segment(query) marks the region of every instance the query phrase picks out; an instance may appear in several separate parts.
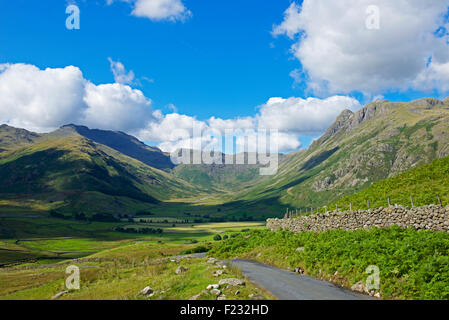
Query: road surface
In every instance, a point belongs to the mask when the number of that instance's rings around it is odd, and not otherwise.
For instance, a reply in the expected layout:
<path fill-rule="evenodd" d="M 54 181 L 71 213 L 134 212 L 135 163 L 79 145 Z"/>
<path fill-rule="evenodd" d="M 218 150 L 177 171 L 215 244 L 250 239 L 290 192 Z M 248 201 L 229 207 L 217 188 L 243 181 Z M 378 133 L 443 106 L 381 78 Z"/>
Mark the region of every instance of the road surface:
<path fill-rule="evenodd" d="M 282 300 L 363 300 L 374 299 L 369 296 L 353 292 L 349 290 L 337 286 L 329 282 L 318 280 L 308 276 L 296 274 L 292 272 L 250 261 L 237 260 L 228 262 L 228 263 L 241 269 L 243 274 L 254 283 L 270 292 L 276 298 Z"/>

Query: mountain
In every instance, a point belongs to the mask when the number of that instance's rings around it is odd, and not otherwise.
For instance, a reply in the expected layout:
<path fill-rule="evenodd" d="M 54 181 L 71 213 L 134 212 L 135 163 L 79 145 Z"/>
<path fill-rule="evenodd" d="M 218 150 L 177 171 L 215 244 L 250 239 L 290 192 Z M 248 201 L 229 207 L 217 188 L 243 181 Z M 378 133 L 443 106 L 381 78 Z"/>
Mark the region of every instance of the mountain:
<path fill-rule="evenodd" d="M 248 158 L 249 154 L 245 153 L 232 156 L 232 164 L 226 164 L 226 159 L 228 156 L 222 153 L 218 153 L 216 157 L 221 160 L 221 164 L 182 164 L 175 167 L 172 172 L 176 176 L 197 186 L 210 191 L 232 193 L 237 189 L 242 189 L 255 184 L 264 179 L 260 174 L 260 169 L 265 166 L 256 161 L 256 164 L 249 164 Z M 237 164 L 237 157 L 243 157 L 245 164 Z M 283 155 L 279 153 L 279 161 L 282 161 Z M 190 150 L 191 158 L 193 152 Z"/>
<path fill-rule="evenodd" d="M 436 159 L 449 155 L 449 99 L 441 100 L 428 98 L 406 103 L 395 103 L 387 101 L 377 101 L 369 104 L 355 113 L 348 110 L 343 111 L 322 137 L 313 142 L 309 149 L 287 155 L 281 164 L 277 175 L 235 195 L 234 201 L 263 201 L 274 198 L 280 204 L 303 209 L 313 207 L 328 205 L 345 196 L 367 188 L 374 182 L 389 178 L 411 169 L 431 162 Z"/>
<path fill-rule="evenodd" d="M 149 166 L 143 162 L 128 156 L 106 145 L 96 142 L 81 135 L 68 132 L 72 128 L 66 127 L 49 134 L 37 134 L 3 125 L 0 129 L 1 144 L 4 150 L 0 154 L 0 176 L 2 180 L 0 187 L 0 198 L 6 199 L 8 205 L 19 207 L 41 207 L 45 209 L 56 209 L 61 213 L 93 215 L 97 213 L 106 214 L 133 214 L 161 201 L 178 197 L 188 197 L 201 192 L 198 188 L 164 171 Z M 153 152 L 162 153 L 143 148 L 142 154 Z M 124 141 L 130 137 L 124 136 Z M 134 138 L 129 140 L 133 144 Z M 112 137 L 116 136 L 113 132 Z"/>
<path fill-rule="evenodd" d="M 53 209 L 66 214 L 81 212 L 88 214 L 103 213 L 115 214 L 119 213 L 132 214 L 152 208 L 154 204 L 165 202 L 159 212 L 174 214 L 188 210 L 200 210 L 206 215 L 212 214 L 222 217 L 228 216 L 236 218 L 282 215 L 286 207 L 301 209 L 329 205 L 344 197 L 366 190 L 376 182 L 395 177 L 403 173 L 449 155 L 449 100 L 423 99 L 405 103 L 395 103 L 384 100 L 371 103 L 356 112 L 344 110 L 327 131 L 306 150 L 280 156 L 278 173 L 273 176 L 259 176 L 260 164 L 250 165 L 183 165 L 173 166 L 168 155 L 156 148 L 147 146 L 135 138 L 124 133 L 91 129 L 74 125 L 68 125 L 48 134 L 38 134 L 4 125 L 0 127 L 0 199 L 10 207 L 19 206 L 39 207 L 43 210 Z"/>
<path fill-rule="evenodd" d="M 71 124 L 62 127 L 58 130 L 50 134 L 53 136 L 68 136 L 79 135 L 98 143 L 109 147 L 123 154 L 140 161 L 154 168 L 161 169 L 172 169 L 174 166 L 170 159 L 169 154 L 164 153 L 158 148 L 148 146 L 134 137 L 122 132 L 109 131 L 96 129 L 90 129 L 84 126 L 79 126 Z"/>
<path fill-rule="evenodd" d="M 2 152 L 15 147 L 21 145 L 31 144 L 41 137 L 41 135 L 33 132 L 30 132 L 24 129 L 15 128 L 4 124 L 0 126 L 0 152 Z"/>
<path fill-rule="evenodd" d="M 330 207 L 332 210 L 337 204 L 340 209 L 349 209 L 349 204 L 352 204 L 352 209 L 366 209 L 369 201 L 371 207 L 387 207 L 389 198 L 391 206 L 396 204 L 410 207 L 413 199 L 413 205 L 418 206 L 441 203 L 446 206 L 449 202 L 449 166 L 449 156 L 443 158 L 437 159 L 429 164 L 420 166 L 393 177 L 373 183 L 372 185 L 365 189 L 352 195 L 347 196 L 341 199 Z"/>

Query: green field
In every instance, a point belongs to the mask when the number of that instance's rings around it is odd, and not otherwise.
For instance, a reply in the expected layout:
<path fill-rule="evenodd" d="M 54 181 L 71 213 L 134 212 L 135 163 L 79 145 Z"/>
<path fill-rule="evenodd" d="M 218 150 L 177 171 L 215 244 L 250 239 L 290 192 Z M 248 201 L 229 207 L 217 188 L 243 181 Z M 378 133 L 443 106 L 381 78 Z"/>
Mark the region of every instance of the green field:
<path fill-rule="evenodd" d="M 391 228 L 353 231 L 335 230 L 322 233 L 309 232 L 294 234 L 287 231 L 274 232 L 267 230 L 254 231 L 216 244 L 208 254 L 215 257 L 225 259 L 249 259 L 291 270 L 295 268 L 301 268 L 307 274 L 313 277 L 333 282 L 348 288 L 360 281 L 365 281 L 368 276 L 366 272 L 367 267 L 373 265 L 379 267 L 380 291 L 382 299 L 416 299 L 445 300 L 449 299 L 449 234 L 445 232 L 419 231 L 412 229 L 401 229 L 397 227 Z"/>
<path fill-rule="evenodd" d="M 179 244 L 194 243 L 201 241 L 212 241 L 215 234 L 229 235 L 240 232 L 245 229 L 259 229 L 264 227 L 265 222 L 235 222 L 213 223 L 179 223 L 179 219 L 168 217 L 141 217 L 114 223 L 77 221 L 51 218 L 37 215 L 32 218 L 27 215 L 21 215 L 1 214 L 0 219 L 0 265 L 5 265 L 19 263 L 37 263 L 41 260 L 53 259 L 59 261 L 87 256 L 103 250 L 119 246 L 133 239 L 155 243 L 166 242 Z M 123 233 L 114 231 L 116 227 L 130 228 L 159 228 L 163 230 L 162 234 L 155 235 Z"/>
<path fill-rule="evenodd" d="M 209 284 L 217 283 L 220 279 L 228 277 L 235 277 L 245 280 L 239 271 L 231 268 L 226 269 L 226 273 L 219 278 L 213 276 L 214 266 L 205 259 L 182 259 L 178 261 L 170 256 L 175 256 L 195 247 L 176 244 L 156 244 L 148 242 L 128 242 L 112 249 L 106 249 L 83 260 L 70 262 L 70 265 L 75 265 L 80 268 L 80 290 L 73 290 L 59 299 L 82 300 L 112 299 L 116 300 L 131 299 L 142 300 L 146 299 L 155 300 L 172 300 L 187 299 L 204 291 Z M 0 300 L 16 300 L 31 299 L 48 300 L 61 291 L 65 290 L 66 268 L 69 264 L 52 264 L 54 265 L 36 266 L 32 269 L 23 267 L 15 270 L 0 269 Z M 238 288 L 221 288 L 227 300 L 247 300 L 249 294 L 261 295 L 268 299 L 272 297 L 246 280 L 246 285 Z M 154 296 L 146 297 L 138 293 L 147 286 L 151 286 L 155 292 Z M 210 293 L 201 295 L 201 300 L 213 300 L 217 297 Z M 174 272 L 180 265 L 188 269 L 179 275 Z M 234 293 L 239 289 L 239 295 Z"/>

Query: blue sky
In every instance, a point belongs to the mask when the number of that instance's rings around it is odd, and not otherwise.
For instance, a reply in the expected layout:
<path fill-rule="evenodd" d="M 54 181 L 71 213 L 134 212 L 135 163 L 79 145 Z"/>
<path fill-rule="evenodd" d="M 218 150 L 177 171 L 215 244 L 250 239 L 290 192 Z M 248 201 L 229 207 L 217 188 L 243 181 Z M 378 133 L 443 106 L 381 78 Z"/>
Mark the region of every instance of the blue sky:
<path fill-rule="evenodd" d="M 442 98 L 448 95 L 449 63 L 447 40 L 447 4 L 441 0 L 427 6 L 412 2 L 401 7 L 385 0 L 336 2 L 324 0 L 320 7 L 311 0 L 300 1 L 280 0 L 271 1 L 249 0 L 208 1 L 194 0 L 116 0 L 109 3 L 105 0 L 81 0 L 75 1 L 53 0 L 16 0 L 0 2 L 0 62 L 12 65 L 23 63 L 39 69 L 13 70 L 8 66 L 1 79 L 9 86 L 12 80 L 21 79 L 12 90 L 23 91 L 20 85 L 36 76 L 48 80 L 50 84 L 27 83 L 26 88 L 34 88 L 18 103 L 35 108 L 38 102 L 59 102 L 51 93 L 59 90 L 49 74 L 44 72 L 45 68 L 59 69 L 68 74 L 67 66 L 76 66 L 86 81 L 95 85 L 115 83 L 108 57 L 136 75 L 134 81 L 114 86 L 120 92 L 142 93 L 145 98 L 127 97 L 117 102 L 112 92 L 105 101 L 118 107 L 100 121 L 73 116 L 73 122 L 129 132 L 150 143 L 173 146 L 179 139 L 155 133 L 184 126 L 186 121 L 199 121 L 212 128 L 211 118 L 230 121 L 231 125 L 243 128 L 270 124 L 270 116 L 287 141 L 283 150 L 294 150 L 308 145 L 312 138 L 319 136 L 344 108 L 355 111 L 364 104 L 376 99 L 408 101 L 428 96 Z M 78 114 L 73 108 L 94 113 L 91 100 L 114 89 L 90 86 L 90 99 L 71 104 L 62 116 L 53 108 L 42 105 L 42 113 L 47 115 L 46 122 L 33 122 L 31 113 L 11 112 L 11 105 L 0 101 L 0 121 L 45 132 L 72 119 L 68 116 Z M 191 14 L 184 19 L 155 19 L 149 16 L 136 16 L 134 9 L 141 3 L 147 4 L 153 1 L 181 4 Z M 145 125 L 132 118 L 125 124 L 109 124 L 105 119 L 119 116 L 125 102 L 132 103 L 131 112 L 147 118 Z M 380 7 L 380 30 L 365 30 L 365 7 L 372 3 Z M 68 4 L 76 4 L 81 11 L 81 30 L 67 30 L 65 23 L 68 16 L 65 11 Z M 84 91 L 67 91 L 69 96 L 86 95 Z M 106 107 L 96 103 L 95 110 L 107 113 Z M 294 80 L 291 75 L 294 69 L 299 76 Z M 235 124 L 242 118 L 248 120 L 243 124 Z M 68 78 L 77 79 L 76 70 Z M 141 109 L 151 106 L 151 113 Z M 179 116 L 170 118 L 174 112 Z"/>
<path fill-rule="evenodd" d="M 293 80 L 289 76 L 290 71 L 298 66 L 298 62 L 289 59 L 290 42 L 283 38 L 275 39 L 270 34 L 273 23 L 281 21 L 283 12 L 289 5 L 289 1 L 259 1 L 255 0 L 235 1 L 185 1 L 186 6 L 193 12 L 192 18 L 183 23 L 153 22 L 148 19 L 131 16 L 129 5 L 123 2 L 107 6 L 105 1 L 77 1 L 81 14 L 81 30 L 70 31 L 65 28 L 66 13 L 66 2 L 62 0 L 35 1 L 31 0 L 2 1 L 0 5 L 0 61 L 5 62 L 26 62 L 43 68 L 73 65 L 80 67 L 86 78 L 96 83 L 106 83 L 114 81 L 109 66 L 108 57 L 121 62 L 129 69 L 134 71 L 137 78 L 144 77 L 154 79 L 154 84 L 143 80 L 141 90 L 153 100 L 157 107 L 162 108 L 171 103 L 175 104 L 180 112 L 204 119 L 214 116 L 227 117 L 252 115 L 256 106 L 266 102 L 272 95 L 285 97 L 301 95 L 301 90 L 292 89 Z M 270 49 L 270 43 L 274 43 L 276 47 Z"/>

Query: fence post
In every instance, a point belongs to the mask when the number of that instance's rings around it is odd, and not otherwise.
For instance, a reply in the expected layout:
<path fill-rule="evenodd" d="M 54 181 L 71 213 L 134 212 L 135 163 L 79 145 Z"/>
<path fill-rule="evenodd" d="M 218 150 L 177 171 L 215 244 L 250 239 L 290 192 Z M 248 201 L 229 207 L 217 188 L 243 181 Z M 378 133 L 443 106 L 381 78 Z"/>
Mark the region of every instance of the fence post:
<path fill-rule="evenodd" d="M 391 201 L 389 196 L 388 199 L 388 207 L 391 208 Z"/>
<path fill-rule="evenodd" d="M 442 207 L 442 201 L 439 195 L 437 195 L 438 201 L 441 207 Z"/>
<path fill-rule="evenodd" d="M 412 209 L 414 206 L 413 198 L 414 197 L 410 196 L 411 204 Z"/>
<path fill-rule="evenodd" d="M 367 200 L 368 210 L 370 209 L 370 200 Z"/>
<path fill-rule="evenodd" d="M 350 202 L 350 210 L 352 213 L 352 202 Z"/>
<path fill-rule="evenodd" d="M 336 203 L 336 210 L 338 213 L 338 205 Z"/>

